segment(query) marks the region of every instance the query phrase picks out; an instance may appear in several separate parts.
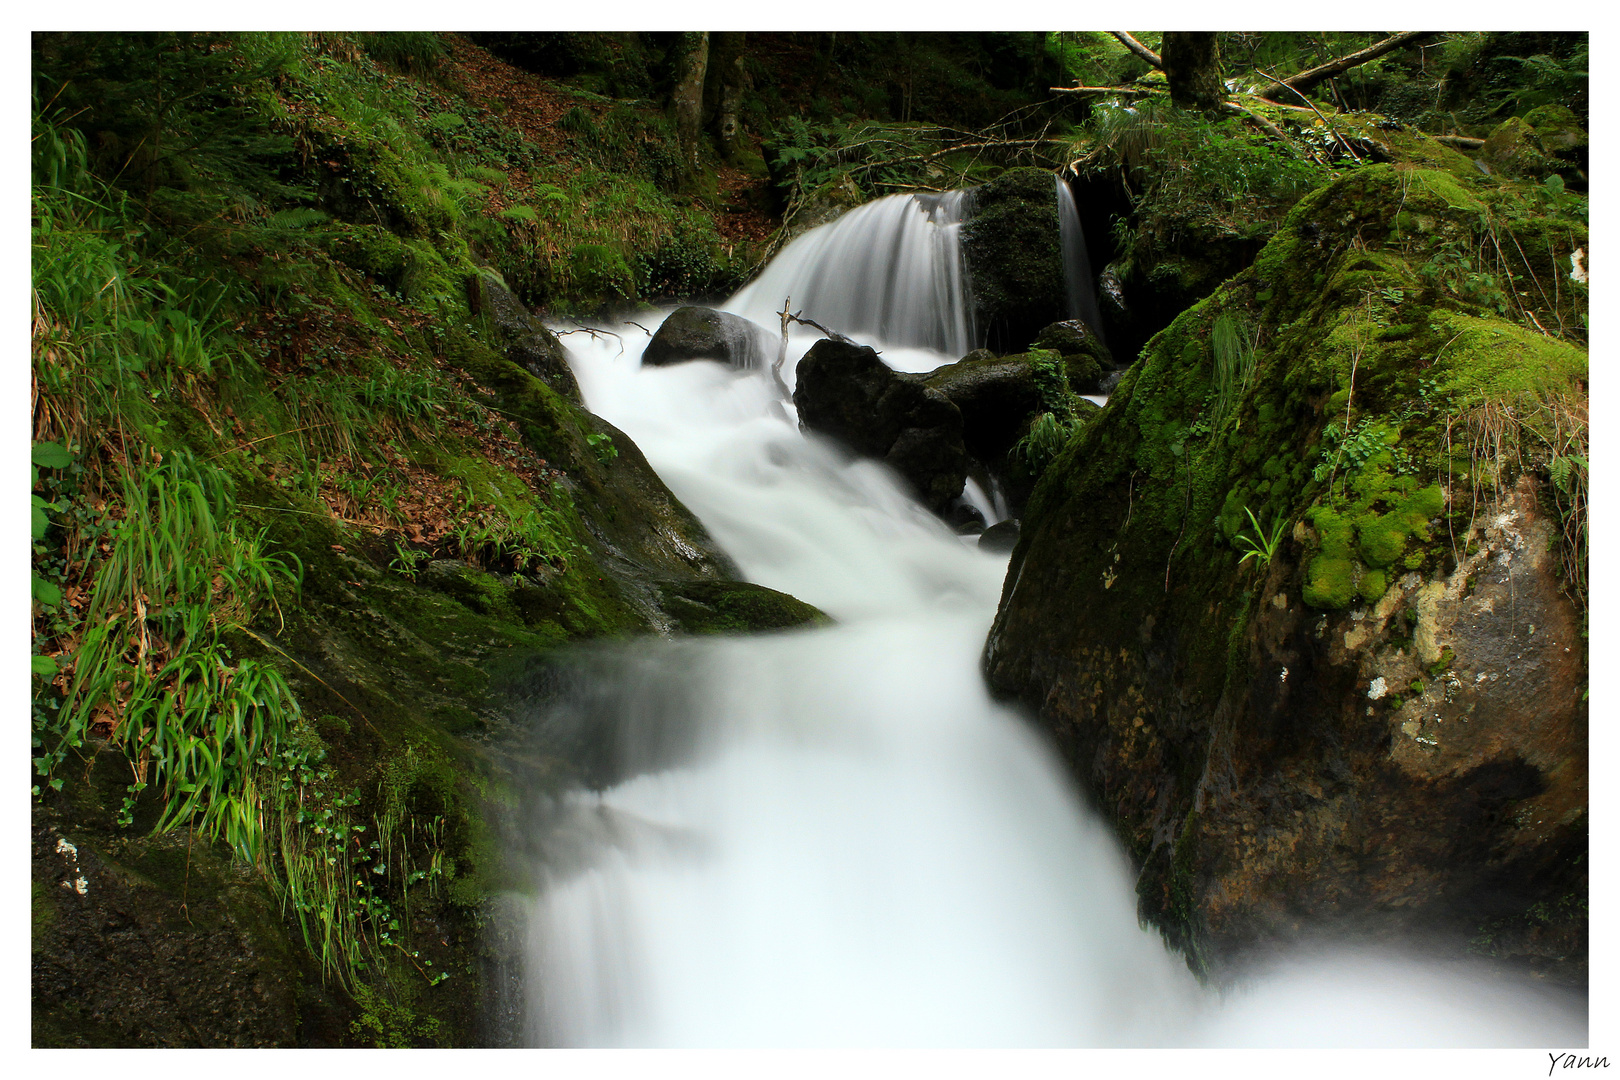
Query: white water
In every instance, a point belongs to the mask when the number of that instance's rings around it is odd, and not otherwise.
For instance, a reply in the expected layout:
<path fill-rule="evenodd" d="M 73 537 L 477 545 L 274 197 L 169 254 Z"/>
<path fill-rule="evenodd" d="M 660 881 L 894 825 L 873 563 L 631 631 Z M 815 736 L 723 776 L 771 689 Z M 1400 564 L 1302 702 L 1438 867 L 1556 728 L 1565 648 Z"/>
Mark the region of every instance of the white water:
<path fill-rule="evenodd" d="M 1060 176 L 1055 177 L 1059 209 L 1060 242 L 1068 299 L 1068 318 L 1082 320 L 1097 333 L 1101 334 L 1101 323 L 1084 235 L 1079 216 L 1078 207 L 1068 183 Z"/>
<path fill-rule="evenodd" d="M 724 308 L 773 329 L 780 325 L 777 315 L 787 297 L 804 317 L 870 344 L 888 354 L 897 348 L 933 350 L 958 359 L 974 348 L 972 318 L 965 285 L 959 235 L 965 192 L 936 195 L 895 195 L 870 202 L 796 238 L 754 281 L 733 297 Z M 927 370 L 909 364 L 900 370 Z"/>
<path fill-rule="evenodd" d="M 1564 998 L 1477 980 L 1472 971 L 1368 954 L 1299 959 L 1224 1000 L 1208 993 L 1136 918 L 1131 868 L 1101 822 L 1084 808 L 1054 756 L 1021 718 L 988 699 L 978 670 L 979 653 L 998 598 L 1006 558 L 983 555 L 909 501 L 880 466 L 854 461 L 800 433 L 774 403 L 767 376 L 702 361 L 642 371 L 635 328 L 623 328 L 627 345 L 570 342 L 575 370 L 590 408 L 625 430 L 750 579 L 800 596 L 840 620 L 833 628 L 735 639 L 643 644 L 609 669 L 625 731 L 683 730 L 686 749 L 629 772 L 602 792 L 576 792 L 540 826 L 575 854 L 548 866 L 530 916 L 526 952 L 531 1042 L 588 1046 L 1485 1046 L 1586 1045 L 1585 1017 Z"/>

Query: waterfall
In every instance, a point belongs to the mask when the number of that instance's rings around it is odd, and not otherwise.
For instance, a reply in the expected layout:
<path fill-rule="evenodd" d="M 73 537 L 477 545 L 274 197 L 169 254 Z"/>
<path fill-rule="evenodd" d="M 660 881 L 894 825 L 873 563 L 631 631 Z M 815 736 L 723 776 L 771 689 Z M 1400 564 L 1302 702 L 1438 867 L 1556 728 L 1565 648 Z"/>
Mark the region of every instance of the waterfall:
<path fill-rule="evenodd" d="M 795 310 L 835 331 L 892 346 L 923 348 L 959 358 L 974 347 L 971 302 L 967 292 L 959 237 L 966 192 L 956 191 L 933 195 L 894 195 L 868 203 L 794 239 L 755 280 L 733 297 L 725 309 L 771 328 L 779 324 L 776 314 L 789 296 Z"/>
<path fill-rule="evenodd" d="M 749 579 L 800 596 L 835 617 L 836 625 L 768 635 L 622 643 L 567 654 L 528 701 L 539 754 L 584 756 L 585 785 L 537 798 L 529 828 L 538 849 L 522 947 L 529 1042 L 565 1046 L 1586 1046 L 1585 1002 L 1451 965 L 1368 952 L 1297 957 L 1229 995 L 1207 992 L 1136 914 L 1133 870 L 1107 825 L 1087 807 L 1041 733 L 988 696 L 977 665 L 1008 561 L 953 534 L 909 499 L 888 472 L 799 432 L 762 371 L 736 371 L 710 362 L 641 368 L 637 331 L 625 328 L 622 347 L 606 338 L 570 342 L 571 362 L 589 407 L 624 430 Z M 920 334 L 922 313 L 859 303 L 858 289 L 816 275 L 850 274 L 899 297 L 932 292 L 933 273 L 891 257 L 933 228 L 941 207 L 898 196 L 851 213 L 830 234 L 806 234 L 730 306 L 745 315 L 788 294 L 830 325 L 861 309 L 885 335 Z M 930 325 L 961 329 L 960 308 Z"/>
<path fill-rule="evenodd" d="M 1068 183 L 1059 175 L 1055 177 L 1059 209 L 1060 240 L 1068 301 L 1068 318 L 1082 320 L 1101 337 L 1103 333 L 1093 279 L 1077 205 Z"/>

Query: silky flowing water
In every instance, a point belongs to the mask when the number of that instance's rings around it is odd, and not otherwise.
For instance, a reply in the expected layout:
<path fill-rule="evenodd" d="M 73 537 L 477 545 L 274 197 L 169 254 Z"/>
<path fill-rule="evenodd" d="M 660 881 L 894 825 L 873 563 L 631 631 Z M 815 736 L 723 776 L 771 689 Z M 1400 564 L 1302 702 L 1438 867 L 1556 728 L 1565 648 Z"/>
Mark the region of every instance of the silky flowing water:
<path fill-rule="evenodd" d="M 833 626 L 749 637 L 642 641 L 583 653 L 571 686 L 533 717 L 540 730 L 569 730 L 595 753 L 597 783 L 548 801 L 533 823 L 542 857 L 524 941 L 529 1042 L 564 1046 L 1416 1046 L 1585 1045 L 1584 1000 L 1531 989 L 1469 968 L 1365 952 L 1296 958 L 1223 995 L 1202 988 L 1155 931 L 1138 925 L 1130 864 L 1029 720 L 989 698 L 978 665 L 1008 560 L 981 551 L 917 506 L 884 469 L 801 432 L 764 371 L 733 371 L 709 361 L 642 369 L 644 331 L 619 325 L 621 338 L 566 338 L 587 406 L 625 431 L 750 580 L 796 595 L 834 617 Z M 959 359 L 969 330 L 959 277 L 960 259 L 949 200 L 894 198 L 856 211 L 799 239 L 727 307 L 768 325 L 788 294 L 816 320 L 877 345 L 892 365 L 919 371 Z M 795 335 L 784 378 L 813 340 Z"/>

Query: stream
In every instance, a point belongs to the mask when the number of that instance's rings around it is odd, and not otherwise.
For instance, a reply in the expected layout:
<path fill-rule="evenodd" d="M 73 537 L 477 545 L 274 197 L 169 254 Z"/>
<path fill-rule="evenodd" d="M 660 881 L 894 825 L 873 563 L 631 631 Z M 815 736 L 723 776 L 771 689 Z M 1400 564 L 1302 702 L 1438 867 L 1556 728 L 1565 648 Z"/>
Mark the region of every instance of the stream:
<path fill-rule="evenodd" d="M 1585 1046 L 1585 997 L 1519 984 L 1472 966 L 1366 951 L 1297 956 L 1222 993 L 1203 988 L 1153 928 L 1138 924 L 1130 862 L 1029 719 L 990 699 L 979 671 L 980 654 L 999 596 L 1008 556 L 986 554 L 915 504 L 883 468 L 801 431 L 764 371 L 735 371 L 709 361 L 641 368 L 646 332 L 625 324 L 610 337 L 565 337 L 588 408 L 623 429 L 749 580 L 801 597 L 837 620 L 829 627 L 746 637 L 644 641 L 588 651 L 574 692 L 534 723 L 585 727 L 612 743 L 596 785 L 550 801 L 535 828 L 547 853 L 525 927 L 526 1040 L 534 1045 L 666 1047 Z M 802 236 L 726 307 L 774 331 L 782 301 L 871 345 L 899 370 L 924 371 L 959 359 L 972 336 L 957 250 L 958 206 L 949 198 L 890 197 Z M 794 334 L 785 380 L 819 333 Z"/>

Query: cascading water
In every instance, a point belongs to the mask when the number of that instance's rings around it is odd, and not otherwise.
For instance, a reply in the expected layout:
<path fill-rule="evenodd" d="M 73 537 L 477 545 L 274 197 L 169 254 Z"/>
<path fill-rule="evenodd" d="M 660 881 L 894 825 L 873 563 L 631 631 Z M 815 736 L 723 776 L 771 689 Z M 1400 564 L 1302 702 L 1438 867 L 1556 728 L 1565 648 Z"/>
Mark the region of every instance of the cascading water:
<path fill-rule="evenodd" d="M 959 235 L 966 192 L 957 191 L 934 195 L 895 195 L 868 203 L 798 237 L 751 283 L 730 300 L 725 309 L 775 329 L 783 301 L 791 296 L 793 308 L 812 320 L 875 345 L 922 348 L 959 358 L 975 346 L 971 308 L 965 286 Z"/>
<path fill-rule="evenodd" d="M 1086 244 L 1077 205 L 1069 185 L 1061 176 L 1055 177 L 1059 210 L 1060 242 L 1068 299 L 1068 318 L 1082 320 L 1101 336 L 1102 332 L 1100 317 Z"/>
<path fill-rule="evenodd" d="M 765 374 L 705 362 L 641 369 L 635 329 L 624 328 L 624 350 L 604 339 L 569 345 L 588 405 L 627 432 L 750 579 L 811 601 L 839 621 L 832 627 L 742 638 L 642 642 L 586 653 L 533 717 L 542 739 L 585 755 L 596 786 L 553 799 L 532 824 L 545 854 L 525 936 L 528 1038 L 537 1045 L 626 1046 L 1585 1045 L 1580 1003 L 1470 979 L 1471 971 L 1366 955 L 1298 960 L 1226 999 L 1207 992 L 1137 919 L 1130 868 L 1103 823 L 1083 806 L 1054 756 L 1023 719 L 988 698 L 977 665 L 1007 562 L 958 538 L 908 499 L 888 473 L 796 430 Z M 851 269 L 902 294 L 932 290 L 932 278 L 900 266 L 893 231 L 868 230 L 864 255 L 848 222 L 925 212 L 891 199 L 803 237 L 730 306 L 749 313 L 759 295 L 851 297 L 848 287 L 814 277 Z M 816 313 L 838 327 L 854 306 Z"/>

